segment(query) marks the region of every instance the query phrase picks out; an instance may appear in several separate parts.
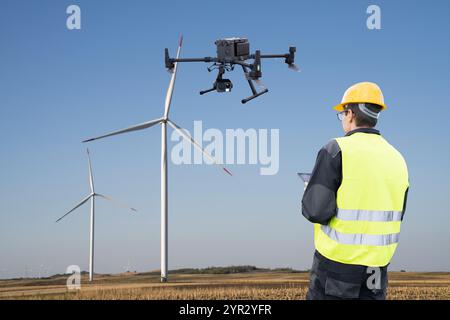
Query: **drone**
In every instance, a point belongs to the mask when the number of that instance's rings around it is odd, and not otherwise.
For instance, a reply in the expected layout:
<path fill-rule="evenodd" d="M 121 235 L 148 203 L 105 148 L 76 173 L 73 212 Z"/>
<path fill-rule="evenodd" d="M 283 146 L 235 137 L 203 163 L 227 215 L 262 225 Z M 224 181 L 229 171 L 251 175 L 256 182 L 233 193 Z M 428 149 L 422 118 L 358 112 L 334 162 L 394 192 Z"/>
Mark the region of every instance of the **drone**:
<path fill-rule="evenodd" d="M 168 48 L 165 49 L 165 65 L 169 72 L 172 72 L 177 62 L 198 62 L 213 63 L 207 69 L 209 73 L 214 70 L 218 70 L 218 74 L 213 84 L 212 88 L 206 90 L 200 91 L 200 96 L 213 91 L 222 92 L 230 92 L 233 87 L 232 81 L 223 78 L 225 72 L 233 71 L 236 65 L 240 65 L 252 92 L 252 95 L 240 101 L 244 104 L 270 91 L 263 86 L 260 80 L 262 76 L 261 67 L 261 59 L 272 58 L 283 58 L 288 67 L 296 72 L 300 70 L 294 63 L 296 47 L 289 47 L 289 53 L 285 54 L 275 54 L 265 55 L 261 54 L 260 50 L 256 50 L 254 54 L 250 54 L 250 45 L 247 38 L 226 38 L 215 41 L 217 52 L 217 57 L 191 58 L 170 58 Z M 259 93 L 255 87 L 253 81 L 263 89 Z M 253 63 L 246 62 L 253 59 Z"/>

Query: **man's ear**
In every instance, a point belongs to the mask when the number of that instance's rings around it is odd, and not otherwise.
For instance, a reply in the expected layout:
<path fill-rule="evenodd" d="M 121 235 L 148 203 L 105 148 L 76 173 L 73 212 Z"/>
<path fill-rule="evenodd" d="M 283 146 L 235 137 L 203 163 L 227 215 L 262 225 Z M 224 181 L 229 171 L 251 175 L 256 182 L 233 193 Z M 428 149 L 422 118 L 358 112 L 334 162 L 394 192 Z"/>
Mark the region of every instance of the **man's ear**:
<path fill-rule="evenodd" d="M 349 110 L 351 116 L 350 118 L 350 122 L 356 122 L 356 116 L 354 112 L 352 111 L 354 110 Z"/>

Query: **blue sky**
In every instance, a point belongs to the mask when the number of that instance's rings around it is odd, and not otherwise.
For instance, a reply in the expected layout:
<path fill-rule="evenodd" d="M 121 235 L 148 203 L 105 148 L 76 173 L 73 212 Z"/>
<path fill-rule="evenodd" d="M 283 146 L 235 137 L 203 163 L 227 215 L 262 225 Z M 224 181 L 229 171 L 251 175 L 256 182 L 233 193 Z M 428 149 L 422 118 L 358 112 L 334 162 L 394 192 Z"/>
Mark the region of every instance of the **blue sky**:
<path fill-rule="evenodd" d="M 263 61 L 263 80 L 271 92 L 246 105 L 239 103 L 250 92 L 239 70 L 229 75 L 235 86 L 232 93 L 200 96 L 197 91 L 210 87 L 215 75 L 206 71 L 207 64 L 180 64 L 170 117 L 180 125 L 192 131 L 193 120 L 202 120 L 204 128 L 280 128 L 280 170 L 276 176 L 261 176 L 256 165 L 231 165 L 232 179 L 210 165 L 169 166 L 169 268 L 240 264 L 305 269 L 310 267 L 313 250 L 312 227 L 300 214 L 300 202 L 303 188 L 295 172 L 312 170 L 318 149 L 331 138 L 342 135 L 341 128 L 331 107 L 339 102 L 346 88 L 358 81 L 374 81 L 382 87 L 388 108 L 380 117 L 379 128 L 385 137 L 402 152 L 408 163 L 411 187 L 406 218 L 403 224 L 400 245 L 390 267 L 395 270 L 450 270 L 449 242 L 450 208 L 448 196 L 450 190 L 449 149 L 450 87 L 449 1 L 287 1 L 282 4 L 227 1 L 225 6 L 209 1 L 65 1 L 1 1 L 0 18 L 0 278 L 30 274 L 63 272 L 68 265 L 77 264 L 86 270 L 88 261 L 88 205 L 57 225 L 53 221 L 88 193 L 87 164 L 83 139 L 161 116 L 169 75 L 164 68 L 163 51 L 167 46 L 174 55 L 179 35 L 184 34 L 183 57 L 215 56 L 215 39 L 233 36 L 244 36 L 250 39 L 252 50 L 261 49 L 263 53 L 284 53 L 291 44 L 297 47 L 297 61 L 303 72 L 294 74 L 278 61 Z M 135 216 L 98 200 L 96 225 L 96 272 L 121 272 L 128 263 L 138 271 L 158 269 L 160 264 L 160 129 L 146 130 L 90 144 L 97 190 L 127 202 L 140 210 Z M 69 31 L 66 27 L 66 8 L 71 4 L 79 4 L 82 14 L 82 30 Z M 382 29 L 370 31 L 366 26 L 366 9 L 372 3 L 381 7 Z"/>

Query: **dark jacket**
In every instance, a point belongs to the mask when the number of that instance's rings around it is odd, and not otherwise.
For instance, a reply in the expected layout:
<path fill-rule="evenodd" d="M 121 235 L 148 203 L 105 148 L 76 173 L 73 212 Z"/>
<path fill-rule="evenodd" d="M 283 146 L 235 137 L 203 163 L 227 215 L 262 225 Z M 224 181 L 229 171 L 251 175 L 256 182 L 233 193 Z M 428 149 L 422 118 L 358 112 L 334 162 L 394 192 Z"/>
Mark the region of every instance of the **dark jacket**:
<path fill-rule="evenodd" d="M 337 214 L 336 195 L 342 181 L 342 157 L 340 148 L 336 140 L 333 139 L 319 151 L 310 181 L 303 195 L 302 202 L 302 215 L 311 222 L 326 225 L 333 216 Z M 362 132 L 370 134 L 380 134 L 379 131 L 373 128 L 359 128 L 347 133 L 346 137 L 357 132 Z M 403 212 L 404 215 L 406 207 L 408 188 L 405 193 Z"/>

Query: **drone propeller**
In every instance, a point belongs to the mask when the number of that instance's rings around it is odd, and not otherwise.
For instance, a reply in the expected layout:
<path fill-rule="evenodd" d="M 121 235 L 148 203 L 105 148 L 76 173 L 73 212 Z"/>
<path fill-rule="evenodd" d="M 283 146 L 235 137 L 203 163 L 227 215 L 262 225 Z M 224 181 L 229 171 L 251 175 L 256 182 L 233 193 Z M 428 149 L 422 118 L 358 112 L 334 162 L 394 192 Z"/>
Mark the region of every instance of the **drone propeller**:
<path fill-rule="evenodd" d="M 290 64 L 288 64 L 288 68 L 291 70 L 296 71 L 294 72 L 298 72 L 302 71 L 300 69 L 296 64 L 292 63 Z"/>
<path fill-rule="evenodd" d="M 289 69 L 296 72 L 301 72 L 301 70 L 299 66 L 297 64 L 293 63 L 288 63 L 284 61 L 280 60 L 279 61 L 280 63 L 284 63 L 287 64 L 288 68 Z"/>

